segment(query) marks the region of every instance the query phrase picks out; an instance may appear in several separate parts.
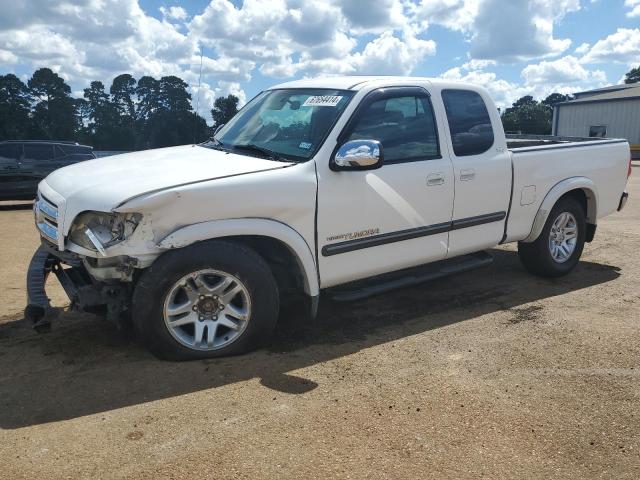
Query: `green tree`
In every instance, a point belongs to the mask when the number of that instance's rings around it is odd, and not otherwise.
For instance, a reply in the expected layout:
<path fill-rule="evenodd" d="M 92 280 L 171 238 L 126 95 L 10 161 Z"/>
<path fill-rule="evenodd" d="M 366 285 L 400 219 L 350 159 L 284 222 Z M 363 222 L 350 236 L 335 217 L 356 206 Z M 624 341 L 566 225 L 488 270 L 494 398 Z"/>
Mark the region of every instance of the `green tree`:
<path fill-rule="evenodd" d="M 119 125 L 119 119 L 118 110 L 111 100 L 109 96 L 105 91 L 104 83 L 98 81 L 92 81 L 89 88 L 84 89 L 84 95 L 86 112 L 89 120 L 88 131 L 91 136 L 93 147 L 100 149 L 109 149 L 114 148 L 113 144 L 117 137 L 117 132 Z"/>
<path fill-rule="evenodd" d="M 136 89 L 136 94 L 138 99 L 137 120 L 147 120 L 151 114 L 159 108 L 160 104 L 159 100 L 160 90 L 160 84 L 157 80 L 150 76 L 143 76 L 138 81 Z"/>
<path fill-rule="evenodd" d="M 552 93 L 543 100 L 542 99 L 542 104 L 546 105 L 552 108 L 557 104 L 563 102 L 571 100 L 573 96 L 557 93 Z"/>
<path fill-rule="evenodd" d="M 636 67 L 626 73 L 625 78 L 625 84 L 631 84 L 640 82 L 640 67 Z"/>
<path fill-rule="evenodd" d="M 137 132 L 136 125 L 136 114 L 134 98 L 136 91 L 137 81 L 129 74 L 122 74 L 114 78 L 110 89 L 111 101 L 117 111 L 117 125 L 114 126 L 114 135 L 111 144 L 113 149 L 118 150 L 134 150 L 137 142 L 136 137 Z"/>
<path fill-rule="evenodd" d="M 30 126 L 30 107 L 31 99 L 29 89 L 19 78 L 12 74 L 0 75 L 0 140 L 11 139 L 27 139 Z"/>
<path fill-rule="evenodd" d="M 512 107 L 507 109 L 502 117 L 503 124 L 505 131 L 511 133 L 518 132 L 524 134 L 536 134 L 545 135 L 551 133 L 552 114 L 553 110 L 550 106 L 535 100 L 530 96 L 525 96 L 515 102 Z"/>
<path fill-rule="evenodd" d="M 159 84 L 160 88 L 159 97 L 159 102 L 161 107 L 173 112 L 182 111 L 189 111 L 192 109 L 191 102 L 191 95 L 187 92 L 188 84 L 181 79 L 175 76 L 166 76 L 161 78 Z"/>
<path fill-rule="evenodd" d="M 112 101 L 117 108 L 121 116 L 127 116 L 131 118 L 135 118 L 135 105 L 133 97 L 136 93 L 136 80 L 129 74 L 122 74 L 116 77 L 115 77 L 110 88 L 110 92 Z"/>
<path fill-rule="evenodd" d="M 136 90 L 138 98 L 138 110 L 136 123 L 137 143 L 137 148 L 150 148 L 165 147 L 203 141 L 207 138 L 209 130 L 204 119 L 192 111 L 191 96 L 187 90 L 188 84 L 178 77 L 172 76 L 161 77 L 160 81 L 148 76 L 140 78 Z"/>
<path fill-rule="evenodd" d="M 32 95 L 37 101 L 32 114 L 33 126 L 31 135 L 47 139 L 64 140 L 69 140 L 74 138 L 78 126 L 75 108 L 75 101 L 71 96 L 70 88 L 60 76 L 48 68 L 41 68 L 35 71 L 28 83 L 29 89 Z"/>
<path fill-rule="evenodd" d="M 231 94 L 226 97 L 217 97 L 214 103 L 214 107 L 211 111 L 211 114 L 214 121 L 214 128 L 220 125 L 226 124 L 238 111 L 238 106 L 239 98 Z"/>

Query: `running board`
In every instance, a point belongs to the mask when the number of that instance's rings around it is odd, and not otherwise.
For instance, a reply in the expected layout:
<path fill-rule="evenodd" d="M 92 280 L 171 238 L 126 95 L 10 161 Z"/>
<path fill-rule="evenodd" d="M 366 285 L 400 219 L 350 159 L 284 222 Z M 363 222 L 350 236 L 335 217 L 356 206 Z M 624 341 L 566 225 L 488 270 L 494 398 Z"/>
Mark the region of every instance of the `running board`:
<path fill-rule="evenodd" d="M 478 252 L 473 254 L 462 256 L 388 273 L 327 289 L 328 294 L 334 301 L 350 301 L 359 300 L 385 292 L 412 286 L 451 275 L 471 270 L 491 264 L 495 258 L 487 252 Z"/>

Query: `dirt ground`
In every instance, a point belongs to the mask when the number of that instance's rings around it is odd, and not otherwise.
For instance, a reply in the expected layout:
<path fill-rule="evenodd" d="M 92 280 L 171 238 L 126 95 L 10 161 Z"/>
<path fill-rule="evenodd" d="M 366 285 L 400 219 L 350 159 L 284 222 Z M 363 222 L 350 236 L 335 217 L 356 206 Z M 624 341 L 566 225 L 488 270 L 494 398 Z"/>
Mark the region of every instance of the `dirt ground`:
<path fill-rule="evenodd" d="M 532 277 L 522 269 L 513 246 L 494 250 L 496 261 L 491 267 L 353 304 L 322 303 L 319 318 L 310 324 L 284 317 L 267 349 L 239 357 L 187 363 L 160 362 L 151 356 L 129 335 L 92 316 L 63 313 L 50 334 L 38 335 L 21 322 L 25 299 L 24 276 L 29 258 L 38 243 L 29 206 L 0 205 L 0 236 L 0 479 L 99 478 L 325 479 L 330 478 L 414 479 L 437 478 L 640 478 L 640 168 L 636 167 L 630 185 L 631 198 L 625 211 L 601 221 L 595 241 L 586 247 L 582 262 L 571 276 L 554 281 Z M 50 290 L 56 303 L 65 304 L 60 288 Z"/>

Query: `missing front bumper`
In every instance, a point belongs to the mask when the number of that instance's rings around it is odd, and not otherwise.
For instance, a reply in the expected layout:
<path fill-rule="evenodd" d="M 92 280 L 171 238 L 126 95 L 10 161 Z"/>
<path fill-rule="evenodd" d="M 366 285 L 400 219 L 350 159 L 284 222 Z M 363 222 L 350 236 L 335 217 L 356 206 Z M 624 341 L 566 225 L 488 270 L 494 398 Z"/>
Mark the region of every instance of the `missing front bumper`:
<path fill-rule="evenodd" d="M 59 268 L 59 260 L 42 247 L 39 247 L 33 256 L 29 265 L 27 275 L 27 306 L 24 313 L 25 320 L 33 326 L 36 330 L 40 331 L 49 329 L 52 321 L 59 313 L 59 309 L 52 307 L 45 290 L 45 283 L 50 273 L 55 270 L 56 264 Z"/>
<path fill-rule="evenodd" d="M 57 252 L 43 244 L 35 252 L 30 263 L 27 274 L 27 306 L 24 313 L 25 320 L 37 331 L 46 331 L 50 329 L 52 321 L 59 315 L 60 309 L 52 306 L 49 298 L 46 293 L 46 282 L 51 272 L 55 275 L 70 300 L 70 309 L 80 311 L 102 314 L 119 325 L 124 313 L 129 310 L 130 289 L 126 285 L 116 284 L 111 284 L 95 281 L 88 273 L 79 257 L 63 252 Z"/>

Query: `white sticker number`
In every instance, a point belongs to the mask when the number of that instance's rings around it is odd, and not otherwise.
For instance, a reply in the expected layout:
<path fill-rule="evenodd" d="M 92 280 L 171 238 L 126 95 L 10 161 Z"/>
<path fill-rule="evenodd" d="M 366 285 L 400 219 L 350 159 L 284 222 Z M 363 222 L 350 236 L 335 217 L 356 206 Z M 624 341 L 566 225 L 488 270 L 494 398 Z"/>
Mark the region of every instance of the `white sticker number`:
<path fill-rule="evenodd" d="M 334 107 L 339 103 L 343 96 L 331 96 L 312 96 L 308 97 L 302 106 L 307 107 L 321 106 Z"/>

